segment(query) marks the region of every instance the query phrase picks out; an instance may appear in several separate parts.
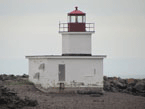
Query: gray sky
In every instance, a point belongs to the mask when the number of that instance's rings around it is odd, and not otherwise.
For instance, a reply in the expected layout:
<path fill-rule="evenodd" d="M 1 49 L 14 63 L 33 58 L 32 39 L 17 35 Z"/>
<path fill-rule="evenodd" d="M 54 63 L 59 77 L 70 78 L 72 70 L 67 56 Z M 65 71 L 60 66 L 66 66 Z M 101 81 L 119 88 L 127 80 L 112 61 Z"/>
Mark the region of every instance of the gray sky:
<path fill-rule="evenodd" d="M 26 55 L 34 55 L 61 54 L 61 36 L 58 32 L 58 27 L 59 21 L 63 22 L 67 22 L 67 13 L 73 10 L 75 6 L 78 6 L 81 11 L 86 12 L 87 16 L 87 23 L 95 23 L 95 28 L 96 32 L 93 34 L 92 43 L 92 54 L 105 54 L 108 56 L 107 59 L 123 59 L 134 58 L 145 59 L 145 0 L 0 0 L 0 59 L 24 59 Z"/>

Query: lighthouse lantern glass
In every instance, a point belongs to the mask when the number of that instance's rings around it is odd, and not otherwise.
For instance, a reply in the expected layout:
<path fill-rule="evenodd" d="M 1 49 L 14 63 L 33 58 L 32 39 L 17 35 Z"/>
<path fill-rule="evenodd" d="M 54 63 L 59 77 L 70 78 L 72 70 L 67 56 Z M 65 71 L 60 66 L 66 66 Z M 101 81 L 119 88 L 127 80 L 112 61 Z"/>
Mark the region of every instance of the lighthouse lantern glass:
<path fill-rule="evenodd" d="M 68 16 L 68 23 L 85 23 L 86 21 L 86 16 Z"/>
<path fill-rule="evenodd" d="M 76 22 L 76 16 L 71 16 L 71 21 L 69 22 L 74 23 Z"/>
<path fill-rule="evenodd" d="M 77 16 L 78 20 L 78 23 L 82 23 L 83 19 L 82 16 Z"/>
<path fill-rule="evenodd" d="M 86 16 L 82 16 L 84 17 L 82 19 L 84 24 L 86 21 Z"/>

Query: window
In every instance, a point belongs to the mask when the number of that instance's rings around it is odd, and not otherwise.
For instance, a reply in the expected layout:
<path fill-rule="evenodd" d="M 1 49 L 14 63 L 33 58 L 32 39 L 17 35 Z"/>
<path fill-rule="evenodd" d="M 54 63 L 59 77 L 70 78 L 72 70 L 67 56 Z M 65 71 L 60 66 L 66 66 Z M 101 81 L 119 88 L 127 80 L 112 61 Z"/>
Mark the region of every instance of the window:
<path fill-rule="evenodd" d="M 78 23 L 82 23 L 83 18 L 81 17 L 83 16 L 78 16 Z"/>
<path fill-rule="evenodd" d="M 87 22 L 86 21 L 86 16 L 83 16 L 83 23 Z"/>
<path fill-rule="evenodd" d="M 74 23 L 76 19 L 75 20 L 75 16 L 71 16 L 71 22 Z"/>
<path fill-rule="evenodd" d="M 81 15 L 80 16 L 76 16 L 74 15 L 72 16 L 68 16 L 68 22 L 71 23 L 77 23 L 75 22 L 81 23 L 85 23 L 86 21 L 86 17 Z"/>

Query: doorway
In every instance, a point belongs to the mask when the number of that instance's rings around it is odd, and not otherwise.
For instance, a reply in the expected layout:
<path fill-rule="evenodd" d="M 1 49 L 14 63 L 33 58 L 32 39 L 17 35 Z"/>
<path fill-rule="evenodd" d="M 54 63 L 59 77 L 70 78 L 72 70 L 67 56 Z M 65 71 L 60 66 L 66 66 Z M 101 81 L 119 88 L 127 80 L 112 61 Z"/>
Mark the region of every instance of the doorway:
<path fill-rule="evenodd" d="M 59 64 L 59 75 L 58 73 L 59 77 L 59 81 L 65 81 L 65 64 Z"/>

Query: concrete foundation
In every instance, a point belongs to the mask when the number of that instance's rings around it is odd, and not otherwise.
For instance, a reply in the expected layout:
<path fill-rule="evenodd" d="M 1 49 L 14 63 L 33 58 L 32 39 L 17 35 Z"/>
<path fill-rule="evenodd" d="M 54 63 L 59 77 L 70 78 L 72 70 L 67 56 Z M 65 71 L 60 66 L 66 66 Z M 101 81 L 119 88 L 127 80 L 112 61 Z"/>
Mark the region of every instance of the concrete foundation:
<path fill-rule="evenodd" d="M 103 88 L 97 87 L 73 87 L 75 88 L 71 87 L 65 87 L 61 89 L 60 87 L 48 88 L 46 89 L 42 87 L 43 86 L 36 84 L 38 85 L 35 85 L 36 88 L 41 91 L 47 93 L 51 93 L 51 94 L 55 93 L 53 94 L 62 93 L 60 94 L 64 93 L 67 94 L 65 93 L 72 94 L 92 94 L 103 93 L 103 91 L 104 93 Z"/>

